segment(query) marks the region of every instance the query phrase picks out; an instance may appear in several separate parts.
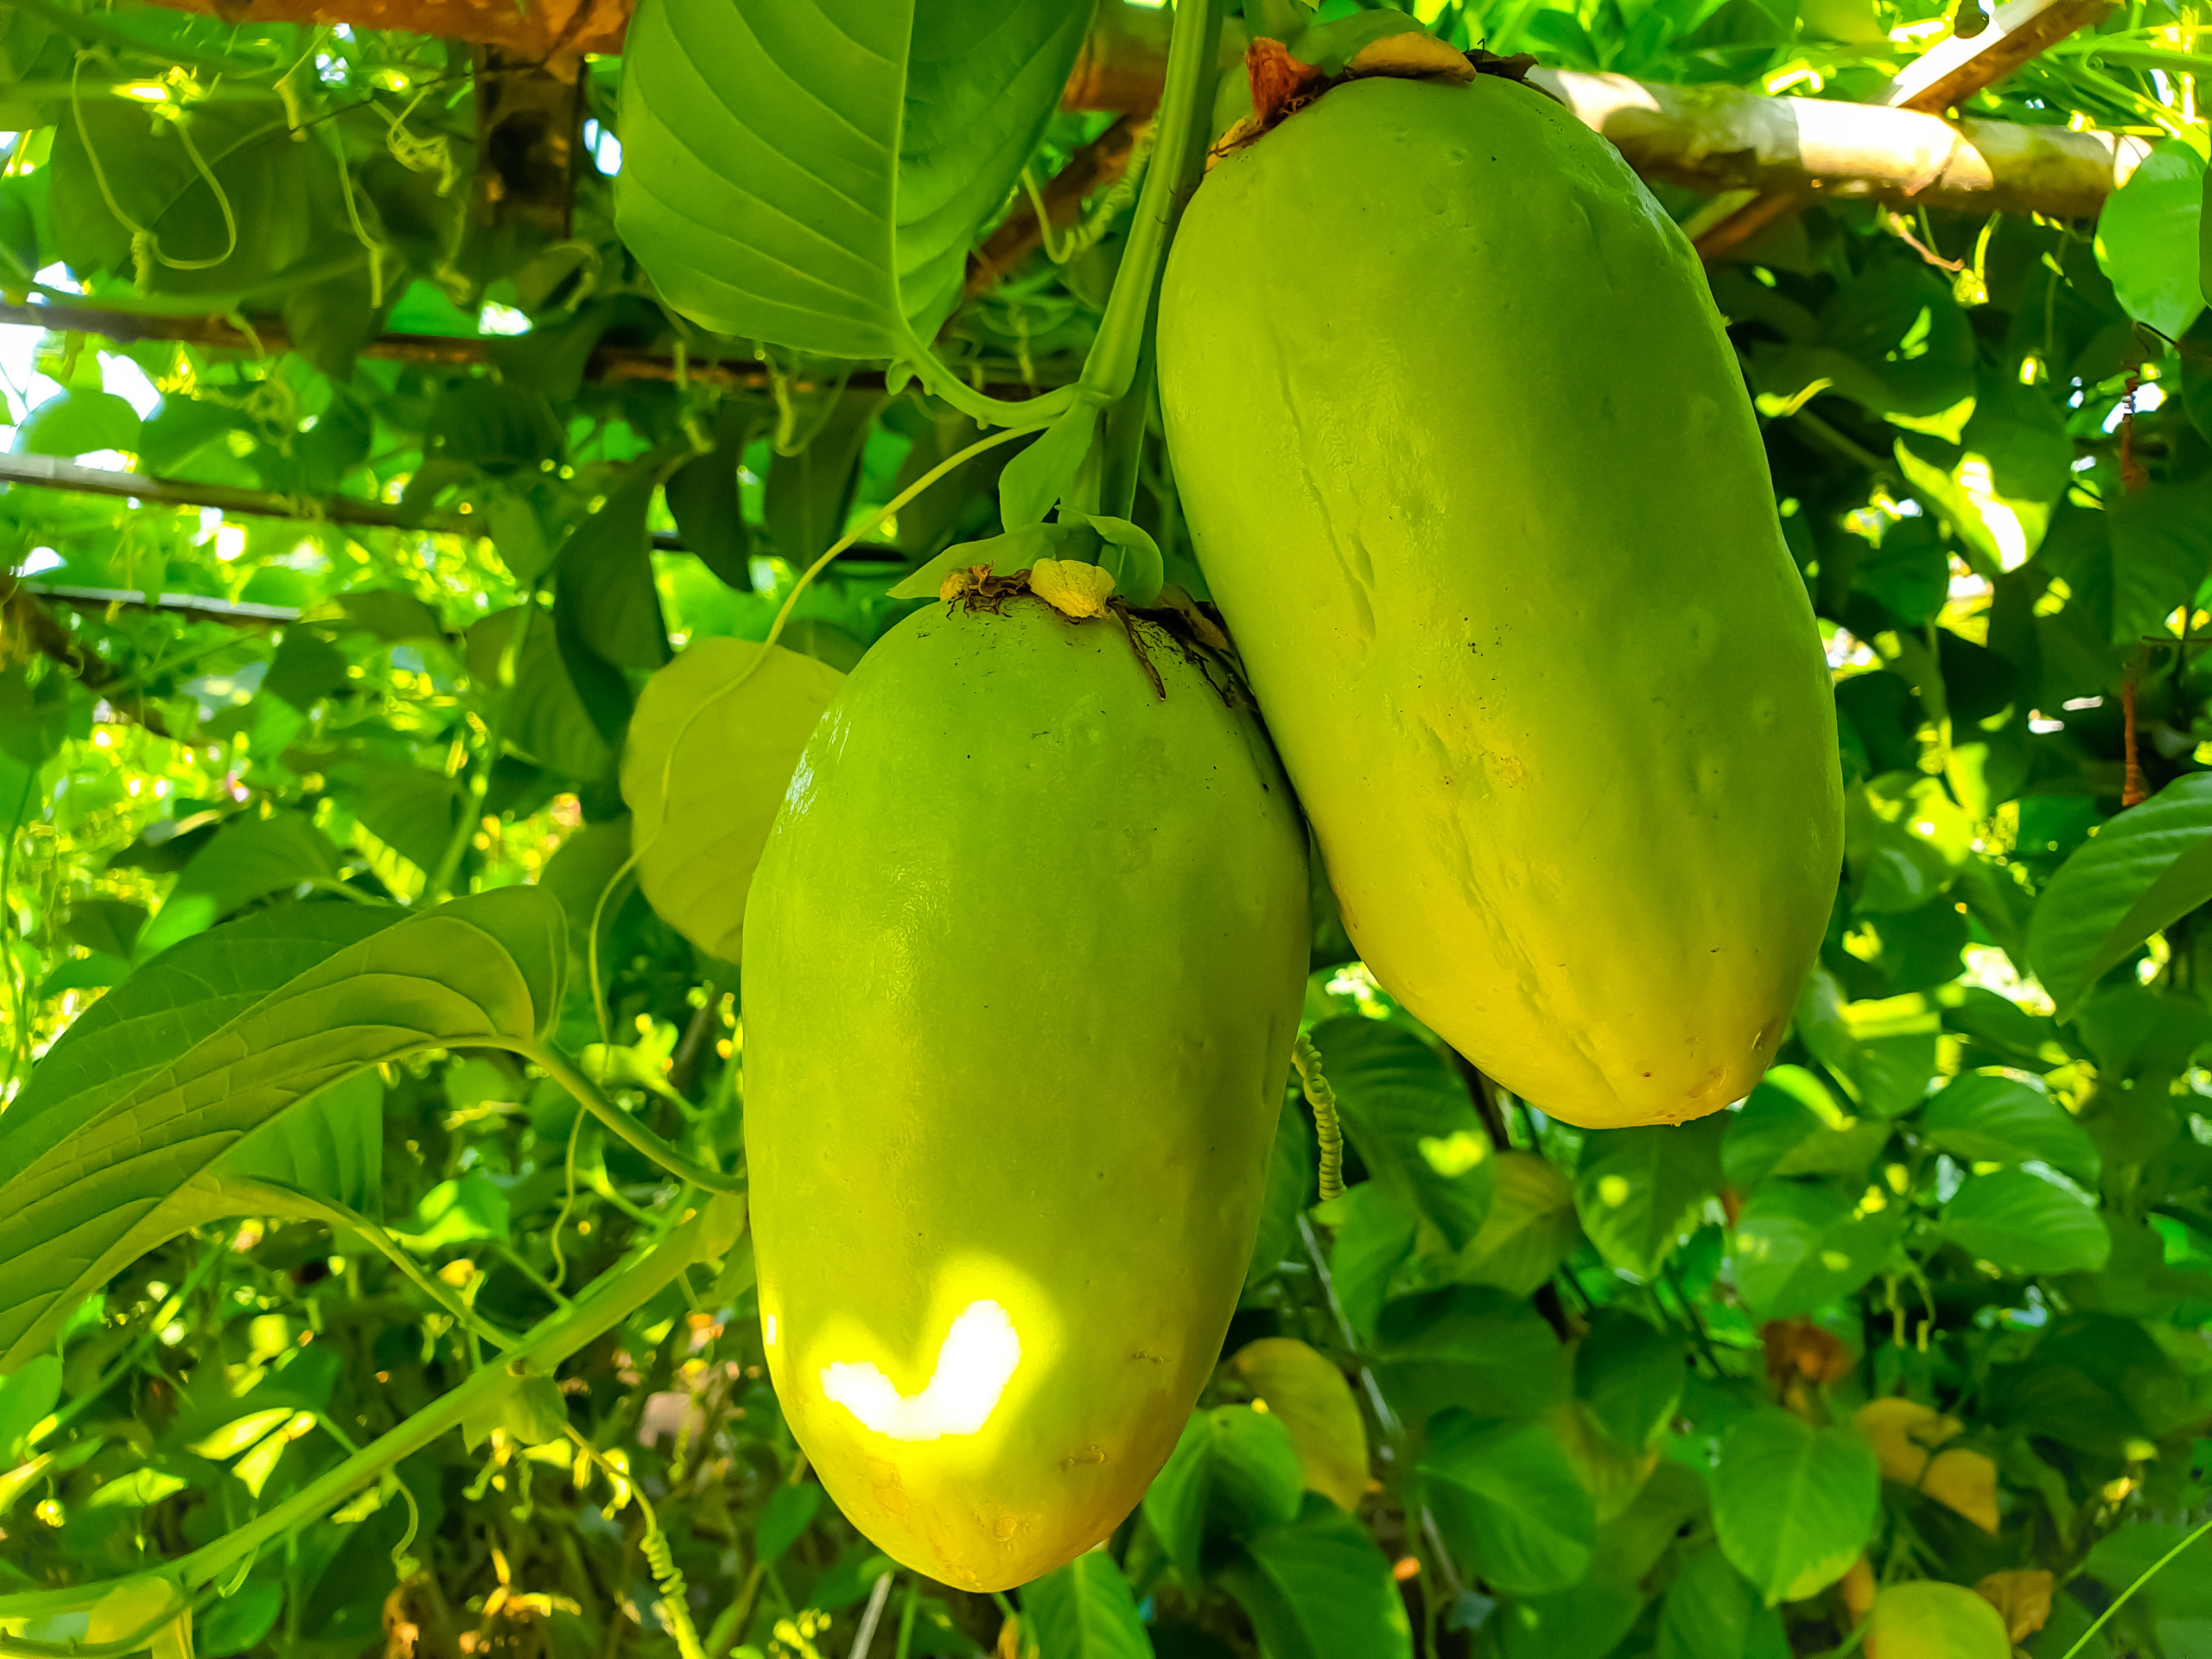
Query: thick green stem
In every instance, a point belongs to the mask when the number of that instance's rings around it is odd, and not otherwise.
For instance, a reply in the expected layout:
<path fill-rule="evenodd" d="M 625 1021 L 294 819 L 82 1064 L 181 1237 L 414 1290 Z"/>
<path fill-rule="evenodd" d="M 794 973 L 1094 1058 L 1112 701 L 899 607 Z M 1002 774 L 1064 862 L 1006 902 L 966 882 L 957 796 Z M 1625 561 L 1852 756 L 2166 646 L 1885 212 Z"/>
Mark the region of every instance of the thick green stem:
<path fill-rule="evenodd" d="M 729 1198 L 709 1198 L 672 1232 L 634 1262 L 601 1278 L 575 1303 L 538 1325 L 502 1363 L 479 1370 L 458 1387 L 255 1519 L 160 1571 L 188 1592 L 217 1581 L 263 1546 L 322 1516 L 453 1428 L 493 1408 L 529 1376 L 543 1375 L 652 1299 L 691 1264 L 724 1253 L 744 1226 L 742 1205 Z M 88 1608 L 126 1580 L 114 1580 L 64 1588 L 0 1597 L 0 1619 L 31 1618 Z"/>
<path fill-rule="evenodd" d="M 1103 405 L 1128 395 L 1135 373 L 1166 242 L 1186 192 L 1202 166 L 1222 21 L 1223 0 L 1182 0 L 1174 19 L 1158 122 L 1159 138 L 1139 195 L 1115 283 L 1078 385 L 1084 399 Z"/>

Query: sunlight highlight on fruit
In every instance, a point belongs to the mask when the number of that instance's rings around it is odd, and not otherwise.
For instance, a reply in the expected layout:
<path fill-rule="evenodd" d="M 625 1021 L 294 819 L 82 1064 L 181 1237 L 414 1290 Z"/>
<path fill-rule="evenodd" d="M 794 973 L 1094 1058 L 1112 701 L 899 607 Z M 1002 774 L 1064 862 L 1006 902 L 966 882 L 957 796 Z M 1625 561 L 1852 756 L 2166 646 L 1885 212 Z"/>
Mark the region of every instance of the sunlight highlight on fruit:
<path fill-rule="evenodd" d="M 971 1302 L 948 1329 L 929 1382 L 918 1395 L 904 1396 L 874 1363 L 834 1363 L 823 1368 L 820 1382 L 825 1398 L 847 1408 L 865 1427 L 898 1441 L 920 1441 L 974 1434 L 988 1421 L 1019 1364 L 1022 1352 L 1019 1337 L 1005 1309 L 994 1300 Z"/>

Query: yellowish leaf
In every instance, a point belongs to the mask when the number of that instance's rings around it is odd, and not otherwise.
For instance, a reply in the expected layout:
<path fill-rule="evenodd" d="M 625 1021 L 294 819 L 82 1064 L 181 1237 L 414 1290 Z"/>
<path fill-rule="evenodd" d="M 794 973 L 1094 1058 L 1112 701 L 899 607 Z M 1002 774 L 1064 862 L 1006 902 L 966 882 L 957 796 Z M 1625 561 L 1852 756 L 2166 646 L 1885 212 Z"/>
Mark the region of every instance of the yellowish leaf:
<path fill-rule="evenodd" d="M 1961 1447 L 1936 1452 L 1919 1484 L 1921 1490 L 1994 1535 L 2000 1529 L 1997 1495 L 1998 1469 L 1993 1460 L 1980 1452 Z"/>
<path fill-rule="evenodd" d="M 740 958 L 746 897 L 772 823 L 813 728 L 845 677 L 826 664 L 795 652 L 753 642 L 716 638 L 696 641 L 646 682 L 632 721 L 620 770 L 621 795 L 633 814 L 632 837 L 639 885 L 655 912 L 707 955 L 734 963 Z"/>
<path fill-rule="evenodd" d="M 1253 1390 L 1255 1401 L 1283 1422 L 1297 1453 L 1306 1488 L 1322 1493 L 1348 1513 L 1354 1512 L 1369 1484 L 1367 1445 L 1364 1423 L 1349 1384 L 1335 1365 L 1309 1345 L 1292 1338 L 1268 1338 L 1247 1344 L 1227 1362 L 1227 1370 Z"/>
<path fill-rule="evenodd" d="M 2036 1569 L 2000 1571 L 1986 1576 L 1975 1586 L 1976 1592 L 1995 1608 L 2006 1624 L 2009 1638 L 2016 1646 L 2044 1626 L 2051 1611 L 2055 1580 L 2050 1572 Z"/>
<path fill-rule="evenodd" d="M 1080 620 L 1105 615 L 1108 601 L 1116 582 L 1112 573 L 1097 565 L 1081 561 L 1038 559 L 1030 570 L 1030 590 L 1066 616 Z"/>
<path fill-rule="evenodd" d="M 1875 1599 L 1866 1649 L 1870 1659 L 2010 1659 L 2011 1644 L 2003 1619 L 1986 1599 L 1960 1586 L 1932 1580 L 1917 1580 L 1884 1587 Z"/>
<path fill-rule="evenodd" d="M 1854 1425 L 1876 1449 L 1883 1478 L 1916 1486 L 1928 1470 L 1933 1450 L 1961 1432 L 1961 1424 L 1922 1403 L 1902 1398 L 1887 1397 L 1870 1402 L 1854 1414 Z"/>

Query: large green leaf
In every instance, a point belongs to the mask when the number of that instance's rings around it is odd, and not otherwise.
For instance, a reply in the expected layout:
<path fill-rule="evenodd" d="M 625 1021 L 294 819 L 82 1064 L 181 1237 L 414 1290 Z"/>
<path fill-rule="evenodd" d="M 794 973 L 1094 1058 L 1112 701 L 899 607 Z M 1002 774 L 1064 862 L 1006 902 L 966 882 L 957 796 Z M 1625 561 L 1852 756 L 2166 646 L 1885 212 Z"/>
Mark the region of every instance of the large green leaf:
<path fill-rule="evenodd" d="M 374 1070 L 366 1070 L 338 1082 L 246 1135 L 219 1163 L 224 1174 L 269 1181 L 327 1199 L 373 1221 L 382 1211 L 385 1088 Z"/>
<path fill-rule="evenodd" d="M 244 816 L 231 820 L 191 860 L 162 906 L 138 937 L 135 948 L 141 959 L 149 957 L 204 930 L 248 902 L 307 883 L 328 882 L 336 874 L 339 855 L 327 837 L 302 813 L 282 812 L 265 818 Z"/>
<path fill-rule="evenodd" d="M 741 957 L 746 898 L 767 835 L 808 738 L 845 677 L 810 657 L 745 641 L 716 639 L 697 641 L 647 683 L 631 725 L 620 777 L 624 799 L 631 809 L 639 882 L 656 912 L 707 954 L 733 963 Z"/>
<path fill-rule="evenodd" d="M 1092 8 L 1080 0 L 647 0 L 631 18 L 625 50 L 620 124 L 625 158 L 616 192 L 620 235 L 671 304 L 716 330 L 806 352 L 864 359 L 916 356 L 958 298 L 965 255 L 976 228 L 1001 207 L 1057 100 L 1084 36 Z"/>
<path fill-rule="evenodd" d="M 1739 1110 L 1729 1117 L 1719 1155 L 1725 1179 L 1740 1192 L 1749 1192 L 1770 1175 L 1862 1174 L 1890 1137 L 1891 1126 L 1879 1118 L 1857 1118 L 1842 1110 L 1821 1079 L 1800 1066 L 1772 1067 Z"/>
<path fill-rule="evenodd" d="M 2206 164 L 2202 156 L 2184 142 L 2172 138 L 2156 144 L 2121 188 L 2107 199 L 2098 219 L 2094 246 L 2096 257 L 2128 315 L 2173 339 L 2182 335 L 2208 302 L 2200 271 Z"/>
<path fill-rule="evenodd" d="M 1297 1453 L 1306 1489 L 1324 1493 L 1348 1513 L 1355 1512 L 1370 1481 L 1365 1424 L 1349 1383 L 1338 1366 L 1308 1344 L 1293 1338 L 1274 1336 L 1248 1344 L 1224 1363 L 1224 1369 L 1251 1390 L 1256 1405 L 1283 1423 Z"/>
<path fill-rule="evenodd" d="M 2030 926 L 2029 952 L 2034 969 L 2062 1020 L 2071 1018 L 2088 988 L 2151 936 L 2212 898 L 2212 774 L 2195 773 L 2176 779 L 2153 798 L 2112 819 L 2069 857 L 2036 905 Z"/>
<path fill-rule="evenodd" d="M 1777 1179 L 1763 1184 L 1739 1215 L 1731 1250 L 1736 1277 L 1745 1299 L 1760 1319 L 1771 1319 L 1802 1313 L 1847 1295 L 1882 1270 L 1903 1235 L 1907 1212 L 1895 1202 L 1869 1211 L 1868 1199 L 1827 1183 Z"/>
<path fill-rule="evenodd" d="M 1408 1419 L 1423 1419 L 1451 1406 L 1460 1406 L 1487 1416 L 1535 1416 L 1570 1394 L 1571 1357 L 1548 1324 L 1526 1302 L 1490 1289 L 1460 1287 L 1395 1300 L 1385 1307 L 1378 1322 L 1376 1368 L 1387 1392 Z"/>
<path fill-rule="evenodd" d="M 1528 1296 L 1546 1281 L 1581 1238 L 1572 1185 L 1554 1166 L 1538 1154 L 1514 1151 L 1496 1155 L 1491 1203 L 1480 1229 L 1458 1256 L 1453 1274 L 1465 1282 L 1497 1287 L 1519 1298 Z"/>
<path fill-rule="evenodd" d="M 2094 1208 L 2076 1195 L 2026 1169 L 2007 1169 L 1967 1179 L 1944 1207 L 1942 1235 L 1975 1256 L 2018 1274 L 2101 1271 L 2110 1255 L 2111 1237 Z"/>
<path fill-rule="evenodd" d="M 68 390 L 35 407 L 22 422 L 16 433 L 16 448 L 22 454 L 73 456 L 102 450 L 137 451 L 141 424 L 135 409 L 122 398 L 100 391 Z"/>
<path fill-rule="evenodd" d="M 1437 1228 L 1452 1249 L 1460 1249 L 1475 1236 L 1488 1214 L 1495 1177 L 1491 1142 L 1464 1086 L 1440 1054 L 1402 1026 L 1356 1015 L 1325 1020 L 1312 1034 L 1339 1105 L 1345 1133 L 1371 1174 Z"/>
<path fill-rule="evenodd" d="M 656 469 L 650 456 L 633 464 L 598 506 L 575 528 L 561 548 L 555 564 L 557 602 L 572 617 L 577 634 L 603 660 L 623 667 L 652 670 L 669 661 L 669 644 L 652 569 L 647 519 L 656 486 Z"/>
<path fill-rule="evenodd" d="M 1644 1318 L 1618 1305 L 1593 1311 L 1589 1331 L 1577 1346 L 1574 1362 L 1575 1391 L 1593 1420 L 1620 1445 L 1641 1452 L 1669 1425 L 1682 1394 L 1685 1378 L 1685 1351 L 1679 1336 L 1656 1328 Z"/>
<path fill-rule="evenodd" d="M 1036 1643 L 1040 1659 L 1153 1659 L 1153 1649 L 1127 1580 L 1109 1554 L 1096 1548 L 1023 1587 L 1021 1633 Z"/>
<path fill-rule="evenodd" d="M 1366 1530 L 1319 1494 L 1309 1494 L 1296 1522 L 1256 1534 L 1224 1566 L 1218 1580 L 1249 1615 L 1263 1659 L 1412 1659 L 1409 1622 L 1385 1558 Z"/>
<path fill-rule="evenodd" d="M 1433 1421 L 1419 1467 L 1424 1497 L 1454 1557 L 1497 1588 L 1516 1594 L 1534 1594 L 1568 1588 L 1582 1578 L 1592 1562 L 1597 1526 L 1594 1505 L 1555 1434 L 1541 1424 L 1491 1424 L 1454 1409 Z"/>
<path fill-rule="evenodd" d="M 197 1222 L 233 1213 L 253 1198 L 231 1189 L 222 1160 L 249 1135 L 353 1073 L 425 1048 L 535 1040 L 558 1012 L 565 921 L 556 902 L 531 887 L 499 889 L 411 916 L 341 906 L 302 906 L 288 913 L 289 926 L 222 929 L 148 965 L 57 1044 L 0 1128 L 0 1167 L 12 1172 L 0 1189 L 0 1369 L 9 1369 L 43 1346 L 78 1301 L 128 1262 Z"/>
<path fill-rule="evenodd" d="M 1145 1516 L 1169 1556 L 1193 1584 L 1200 1579 L 1208 1541 L 1242 1537 L 1296 1517 L 1305 1482 L 1300 1460 L 1287 1426 L 1274 1414 L 1239 1404 L 1193 1414 L 1169 1459 L 1154 1479 L 1143 1500 Z"/>
<path fill-rule="evenodd" d="M 1688 1556 L 1669 1589 L 1661 1613 L 1656 1659 L 1789 1659 L 1790 1649 L 1777 1613 L 1762 1602 L 1758 1593 L 1718 1548 L 1706 1548 Z"/>
<path fill-rule="evenodd" d="M 2013 1649 L 2005 1619 L 1990 1600 L 1963 1586 L 1936 1580 L 1921 1580 L 1884 1586 L 1876 1598 L 1869 1624 L 1868 1645 L 1882 1653 L 1901 1652 L 1910 1659 L 2009 1659 Z"/>
<path fill-rule="evenodd" d="M 1917 1128 L 1929 1143 L 1965 1162 L 2017 1163 L 2036 1160 L 2091 1183 L 2099 1179 L 2101 1158 L 2095 1143 L 2066 1109 L 2038 1086 L 2002 1073 L 1971 1072 L 1958 1076 L 1932 1098 L 1918 1116 Z"/>
<path fill-rule="evenodd" d="M 1818 1428 L 1783 1410 L 1763 1407 L 1740 1421 L 1726 1437 L 1712 1480 L 1714 1525 L 1726 1558 L 1750 1580 L 1769 1605 L 1808 1597 L 1839 1580 L 1859 1554 L 1874 1526 L 1879 1502 L 1879 1468 L 1869 1442 L 1847 1426 Z"/>
<path fill-rule="evenodd" d="M 1586 1139 L 1575 1191 L 1576 1207 L 1584 1231 L 1611 1265 L 1649 1280 L 1673 1252 L 1691 1209 L 1717 1191 L 1722 1176 L 1718 1152 L 1730 1120 L 1718 1114 L 1686 1125 L 1592 1131 Z"/>
<path fill-rule="evenodd" d="M 1336 1230 L 1330 1255 L 1330 1268 L 1339 1307 L 1354 1332 L 1362 1338 L 1371 1336 L 1396 1271 L 1412 1252 L 1421 1224 L 1416 1211 L 1380 1181 L 1365 1181 L 1352 1187 L 1315 1211 L 1317 1216 Z"/>

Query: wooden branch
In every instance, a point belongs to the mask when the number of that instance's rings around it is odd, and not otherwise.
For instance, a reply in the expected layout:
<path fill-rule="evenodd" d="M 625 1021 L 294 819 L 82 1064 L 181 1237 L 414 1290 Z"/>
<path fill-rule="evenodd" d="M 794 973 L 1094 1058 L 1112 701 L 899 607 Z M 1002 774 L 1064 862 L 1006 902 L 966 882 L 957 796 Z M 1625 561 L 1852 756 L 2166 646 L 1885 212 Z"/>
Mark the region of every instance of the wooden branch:
<path fill-rule="evenodd" d="M 1109 188 L 1125 175 L 1143 122 L 1124 114 L 1095 139 L 1078 149 L 1040 194 L 1054 230 L 1070 228 L 1081 218 L 1084 200 L 1096 189 Z M 969 300 L 998 284 L 1042 245 L 1043 232 L 1034 212 L 1025 194 L 1003 222 L 969 257 L 963 294 Z"/>
<path fill-rule="evenodd" d="M 1869 197 L 1976 211 L 2038 212 L 2053 218 L 2092 217 L 2149 151 L 2145 141 L 2130 137 L 1982 119 L 1950 122 L 1912 111 L 1813 99 L 1768 97 L 1729 87 L 1656 86 L 1621 76 L 1536 68 L 1528 77 L 1616 145 L 1641 175 L 1710 191 L 1755 188 L 1770 195 L 1811 188 L 1832 198 Z"/>
<path fill-rule="evenodd" d="M 2012 0 L 1998 10 L 1993 22 L 1972 36 L 1952 35 L 1929 49 L 1899 73 L 1880 107 L 1934 118 L 1960 105 L 2059 40 L 2096 21 L 2112 9 L 2112 0 Z M 1700 257 L 1709 263 L 1739 248 L 1771 224 L 1815 199 L 1825 181 L 1808 169 L 1807 175 L 1759 198 L 1707 230 L 1695 243 Z M 1993 189 L 1989 208 L 2037 211 L 2052 217 L 2072 217 L 2096 211 L 2094 203 L 2058 210 L 2037 202 L 1996 200 Z M 1941 200 L 1927 194 L 1948 168 L 1948 158 L 1924 183 L 1904 193 L 1922 200 Z M 2017 148 L 2013 134 L 2034 134 L 2037 129 L 2015 128 L 2007 136 L 1988 135 L 2001 148 Z M 1961 122 L 1956 137 L 1963 140 L 1968 125 L 1991 128 L 2000 124 Z M 2122 171 L 2095 201 L 2126 180 Z M 2126 162 L 2128 173 L 2147 148 L 2142 147 Z M 2031 163 L 2018 171 L 2024 181 L 2036 170 Z M 2123 140 L 2113 139 L 2115 162 Z"/>
<path fill-rule="evenodd" d="M 105 701 L 119 717 L 137 722 L 165 739 L 172 735 L 161 712 L 138 694 L 113 690 L 119 677 L 107 663 L 88 654 L 41 604 L 29 584 L 16 582 L 0 594 L 0 658 L 5 657 L 7 645 L 21 644 L 60 665 Z"/>
<path fill-rule="evenodd" d="M 60 489 L 75 493 L 314 523 L 318 521 L 431 532 L 482 535 L 475 516 L 466 512 L 409 515 L 396 505 L 350 497 L 287 495 L 222 485 L 198 483 L 86 467 L 48 456 L 0 453 L 0 482 Z"/>
<path fill-rule="evenodd" d="M 499 47 L 537 60 L 571 58 L 579 54 L 619 54 L 631 10 L 630 0 L 530 0 L 526 6 L 512 0 L 157 0 L 162 4 L 222 18 L 227 22 L 342 23 L 353 28 L 409 32 Z"/>

